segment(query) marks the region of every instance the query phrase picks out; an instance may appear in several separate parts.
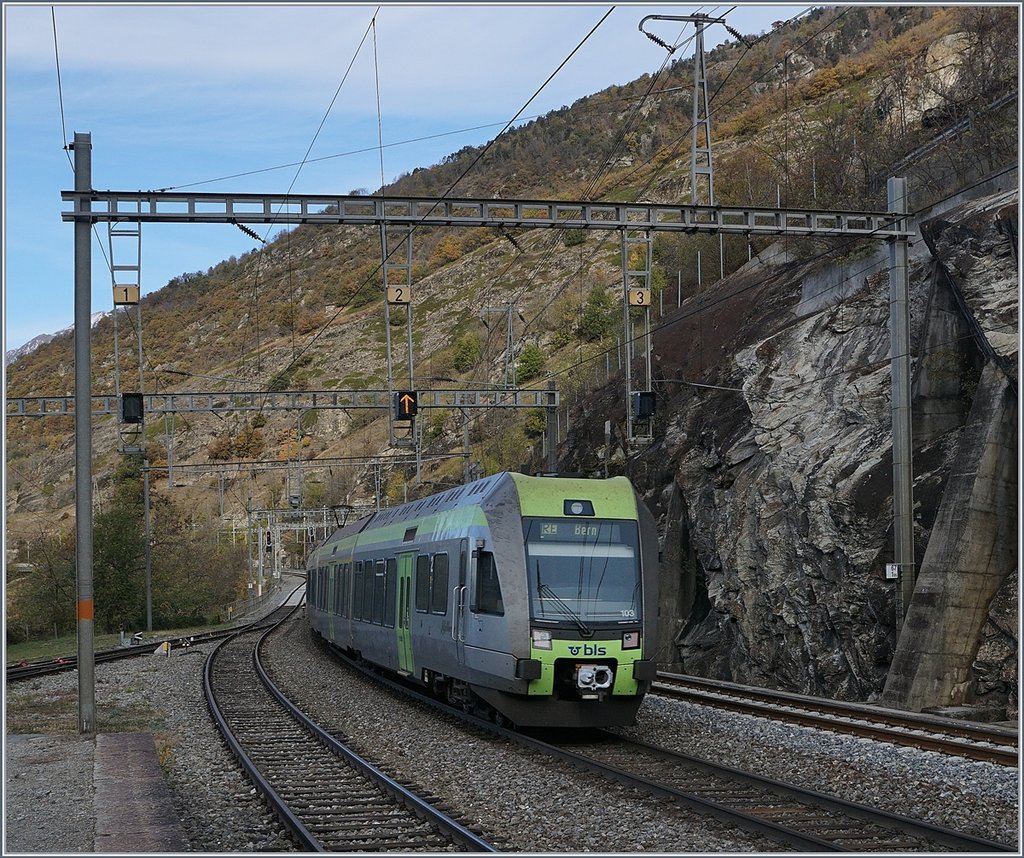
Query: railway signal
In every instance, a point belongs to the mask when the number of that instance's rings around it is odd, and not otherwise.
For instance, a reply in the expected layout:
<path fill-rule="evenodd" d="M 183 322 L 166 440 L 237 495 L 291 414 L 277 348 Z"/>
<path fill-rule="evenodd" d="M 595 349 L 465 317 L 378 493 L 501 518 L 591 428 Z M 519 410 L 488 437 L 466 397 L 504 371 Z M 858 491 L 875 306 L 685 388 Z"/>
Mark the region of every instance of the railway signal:
<path fill-rule="evenodd" d="M 656 393 L 652 391 L 642 391 L 632 393 L 632 398 L 633 416 L 637 419 L 647 419 L 653 417 L 656 409 Z"/>
<path fill-rule="evenodd" d="M 416 391 L 400 391 L 395 394 L 395 419 L 400 420 L 413 420 L 418 410 L 418 397 Z"/>
<path fill-rule="evenodd" d="M 132 424 L 138 424 L 143 422 L 143 394 L 136 392 L 126 392 L 122 394 L 122 422 Z"/>

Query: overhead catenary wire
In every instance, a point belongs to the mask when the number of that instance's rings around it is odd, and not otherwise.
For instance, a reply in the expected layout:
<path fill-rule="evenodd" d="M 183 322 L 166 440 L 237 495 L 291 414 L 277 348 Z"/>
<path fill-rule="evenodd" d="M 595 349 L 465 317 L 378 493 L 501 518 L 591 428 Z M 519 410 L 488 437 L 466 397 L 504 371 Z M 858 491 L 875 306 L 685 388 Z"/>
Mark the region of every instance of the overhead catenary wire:
<path fill-rule="evenodd" d="M 527 330 L 534 324 L 561 295 L 572 281 L 577 273 L 582 272 L 584 265 L 582 262 L 578 270 L 560 287 L 536 314 L 532 317 L 521 334 L 519 340 L 521 342 L 525 338 Z M 742 60 L 747 54 L 753 45 L 745 41 L 743 42 L 747 47 L 730 70 L 726 77 L 715 91 L 715 97 L 721 91 L 728 79 L 739 65 Z M 833 26 L 845 12 L 839 15 L 836 19 L 831 20 L 824 26 L 802 43 L 806 44 L 830 26 Z M 742 93 L 753 86 L 771 71 L 769 68 L 769 72 L 766 72 L 742 90 L 731 97 L 726 103 L 728 103 L 739 97 Z M 637 196 L 642 197 L 644 192 L 651 186 L 656 179 L 658 175 L 665 166 L 655 171 L 655 173 L 647 182 Z M 655 76 L 650 87 L 648 87 L 648 92 L 637 102 L 637 108 L 650 93 L 657 81 L 657 76 Z M 808 7 L 797 14 L 786 22 L 789 23 L 798 19 L 804 15 L 812 7 Z M 599 253 L 606 242 L 601 242 L 591 255 L 591 260 Z M 521 295 L 532 282 L 536 275 L 533 276 L 527 285 L 520 289 L 518 294 Z M 681 143 L 682 137 L 677 140 L 676 148 L 674 154 L 678 152 L 678 147 Z M 629 173 L 627 178 L 636 174 L 638 168 Z M 692 126 L 686 133 L 687 134 L 692 130 Z M 671 56 L 672 51 L 669 51 L 669 56 Z M 645 164 L 650 164 L 649 159 Z M 554 242 L 549 246 L 553 247 Z M 490 341 L 490 334 L 487 340 Z M 623 344 L 627 347 L 629 345 Z"/>
<path fill-rule="evenodd" d="M 481 150 L 471 162 L 450 185 L 448 189 L 435 201 L 434 208 L 450 197 L 454 190 L 494 144 L 496 140 L 516 122 L 540 93 L 593 35 L 616 7 L 611 7 L 549 76 L 505 125 L 502 131 L 485 146 Z M 367 276 L 348 299 L 320 328 L 310 339 L 293 359 L 286 369 L 292 366 L 311 348 L 341 314 L 345 312 L 358 295 L 370 284 L 375 282 L 386 260 L 382 260 Z M 396 253 L 412 233 L 434 209 L 430 209 L 419 223 L 412 224 L 408 234 L 391 253 Z"/>
<path fill-rule="evenodd" d="M 74 174 L 74 163 L 70 153 L 70 147 L 66 130 L 65 113 L 63 93 L 63 84 L 60 65 L 57 27 L 54 7 L 50 5 L 52 27 L 57 88 L 59 111 L 61 124 L 62 142 L 62 149 L 65 153 L 73 176 Z M 112 262 L 108 257 L 96 225 L 93 225 L 92 230 L 101 254 L 109 271 L 113 271 Z"/>
<path fill-rule="evenodd" d="M 629 115 L 622 123 L 616 136 L 603 159 L 603 165 L 596 175 L 592 178 L 580 195 L 582 199 L 589 199 L 594 196 L 604 176 L 608 173 L 616 152 L 620 149 L 643 104 L 650 95 L 668 65 L 671 55 L 671 51 L 652 78 L 647 90 L 640 97 L 630 96 L 627 100 L 635 102 Z M 559 239 L 557 235 L 548 240 L 547 247 L 541 250 L 544 255 L 538 264 L 534 266 L 534 272 L 509 300 L 510 303 L 518 303 L 522 297 L 533 285 L 546 260 L 551 258 Z M 581 258 L 581 264 L 571 275 L 567 281 L 532 319 L 526 323 L 526 328 L 520 336 L 519 341 L 525 336 L 525 330 L 563 293 L 569 282 L 574 282 L 577 273 L 582 273 L 585 264 Z M 513 258 L 501 273 L 492 279 L 496 282 L 504 276 L 519 259 Z M 603 245 L 608 242 L 605 238 L 593 252 L 588 262 L 592 261 Z M 489 332 L 484 349 L 485 354 L 495 332 Z M 693 36 L 685 44 L 694 40 Z"/>
<path fill-rule="evenodd" d="M 373 22 L 380 9 L 379 6 L 366 29 L 332 98 L 294 174 L 285 195 L 290 194 L 334 106 L 341 91 L 344 86 L 373 26 Z M 262 271 L 266 241 L 277 222 L 277 218 L 286 203 L 282 203 L 274 217 L 268 225 L 263 241 L 257 256 L 251 303 L 255 323 L 257 372 L 261 372 L 261 361 L 258 308 L 259 277 Z"/>
<path fill-rule="evenodd" d="M 298 353 L 293 355 L 291 362 L 285 368 L 284 372 L 291 368 L 308 350 L 329 327 L 338 316 L 347 309 L 357 295 L 370 283 L 376 279 L 376 275 L 383 267 L 387 260 L 382 260 L 380 264 L 364 281 L 356 290 L 353 294 L 328 322 L 323 325 L 320 329 L 313 337 Z M 605 19 L 609 16 L 615 7 L 611 7 L 599 21 L 556 69 L 535 92 L 511 120 L 505 126 L 502 133 L 515 123 L 530 104 L 582 46 L 593 34 Z M 448 191 L 438 200 L 437 205 L 442 200 L 451 194 L 452 190 L 479 161 L 494 142 L 493 140 L 487 144 L 474 160 L 452 184 Z M 257 285 L 262 258 L 262 253 L 263 249 L 261 247 L 258 263 L 256 279 Z M 267 402 L 267 397 L 265 397 L 256 415 L 260 415 Z M 373 19 L 368 27 L 366 32 L 369 33 L 373 25 Z M 365 41 L 367 33 L 364 34 L 363 39 L 360 43 L 360 49 Z M 307 157 L 312 147 L 312 143 L 307 151 Z M 410 231 L 411 236 L 412 229 L 416 229 L 415 224 Z M 273 225 L 268 228 L 268 234 Z M 269 395 L 269 388 L 265 392 Z M 257 361 L 258 359 L 258 347 L 257 349 Z M 350 62 L 349 70 L 352 68 Z M 321 122 L 321 129 L 324 123 Z M 347 78 L 348 72 L 345 73 Z M 359 49 L 357 49 L 357 56 Z M 353 64 L 355 57 L 353 57 Z M 297 170 L 296 179 L 298 174 Z"/>
<path fill-rule="evenodd" d="M 383 167 L 382 169 L 382 186 L 383 184 Z M 383 148 L 382 144 L 378 147 L 382 149 Z M 308 152 L 307 153 L 308 155 Z"/>
<path fill-rule="evenodd" d="M 55 65 L 56 71 L 59 106 L 62 135 L 62 140 L 65 142 L 63 148 L 73 172 L 74 172 L 74 165 L 68 147 L 68 136 L 66 130 L 65 116 L 59 56 L 57 29 L 55 14 L 55 8 L 50 6 L 53 36 Z"/>
<path fill-rule="evenodd" d="M 764 286 L 767 280 L 760 280 L 708 301 L 704 302 L 700 307 L 684 314 L 676 314 L 672 318 L 652 327 L 652 333 L 670 328 L 699 315 L 714 307 L 753 289 Z M 1016 170 L 1016 166 L 1008 167 L 992 176 L 988 176 L 936 202 L 907 214 L 907 219 L 918 217 L 932 206 L 947 202 L 959 195 Z M 608 348 L 563 369 L 545 376 L 545 380 L 554 379 L 564 374 L 575 372 L 588 364 L 594 363 L 615 352 L 616 348 Z M 839 283 L 808 296 L 807 301 L 827 292 L 873 270 L 873 265 L 867 265 L 850 274 Z M 834 248 L 800 261 L 802 267 L 837 253 Z M 944 343 L 936 344 L 933 348 L 938 349 L 942 346 L 970 339 L 977 339 L 977 334 L 973 332 Z M 871 365 L 883 365 L 891 361 L 894 356 L 890 356 Z M 791 388 L 796 390 L 801 386 L 813 383 L 817 379 L 810 379 Z M 825 375 L 825 377 L 852 371 L 851 367 Z M 847 239 L 847 247 L 862 239 Z M 849 299 L 844 296 L 836 303 L 843 304 Z M 1001 329 L 1007 326 L 999 325 L 994 329 Z M 661 383 L 670 383 L 674 380 L 666 380 Z M 793 320 L 790 324 L 795 324 L 800 320 Z"/>

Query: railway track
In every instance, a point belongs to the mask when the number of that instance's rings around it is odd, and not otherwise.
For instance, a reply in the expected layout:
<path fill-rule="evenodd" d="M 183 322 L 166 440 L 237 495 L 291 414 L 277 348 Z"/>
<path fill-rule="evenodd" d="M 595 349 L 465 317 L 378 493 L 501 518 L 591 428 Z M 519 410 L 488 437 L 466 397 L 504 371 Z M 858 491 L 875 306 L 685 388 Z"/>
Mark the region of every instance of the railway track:
<path fill-rule="evenodd" d="M 553 742 L 499 726 L 474 714 L 463 712 L 334 652 L 338 659 L 383 683 L 484 731 L 567 762 L 580 769 L 641 790 L 660 799 L 715 818 L 724 824 L 771 838 L 786 847 L 801 851 L 914 852 L 1017 852 L 1015 847 L 927 823 L 665 749 L 633 741 L 608 731 L 574 731 L 571 740 Z"/>
<path fill-rule="evenodd" d="M 182 637 L 156 640 L 130 646 L 107 650 L 99 650 L 94 653 L 94 660 L 96 665 L 154 653 L 166 642 L 174 649 L 220 640 L 237 632 L 237 628 L 212 632 L 208 632 Z M 7 682 L 29 679 L 77 669 L 78 663 L 78 656 L 70 655 L 51 660 L 11 665 L 6 666 L 6 676 Z"/>
<path fill-rule="evenodd" d="M 829 700 L 696 677 L 659 673 L 651 693 L 709 706 L 842 733 L 1014 767 L 1019 765 L 1018 731 L 1007 727 L 961 721 L 928 714 L 906 712 L 867 705 Z"/>
<path fill-rule="evenodd" d="M 891 813 L 654 746 L 624 738 L 606 731 L 597 731 L 596 742 L 563 744 L 536 743 L 539 749 L 562 758 L 577 766 L 693 809 L 743 829 L 762 834 L 801 851 L 914 852 L 964 851 L 969 852 L 1017 852 L 1014 848 Z"/>
<path fill-rule="evenodd" d="M 208 658 L 204 672 L 204 687 L 210 709 L 219 730 L 259 790 L 305 851 L 457 851 L 492 852 L 497 850 L 479 836 L 354 753 L 336 737 L 324 731 L 299 712 L 273 684 L 260 663 L 259 645 L 275 626 L 288 617 L 295 607 L 284 607 L 268 617 L 263 627 L 242 631 L 220 644 Z"/>
<path fill-rule="evenodd" d="M 262 627 L 265 621 L 263 617 L 231 628 L 197 633 L 190 635 L 152 640 L 126 647 L 95 651 L 94 660 L 97 665 L 154 653 L 166 643 L 172 650 L 221 640 L 251 627 Z M 6 665 L 5 672 L 7 682 L 29 679 L 77 669 L 78 660 L 77 655 L 69 655 L 45 661 L 28 662 Z M 304 586 L 304 582 L 294 589 L 286 601 L 291 599 L 299 589 Z"/>

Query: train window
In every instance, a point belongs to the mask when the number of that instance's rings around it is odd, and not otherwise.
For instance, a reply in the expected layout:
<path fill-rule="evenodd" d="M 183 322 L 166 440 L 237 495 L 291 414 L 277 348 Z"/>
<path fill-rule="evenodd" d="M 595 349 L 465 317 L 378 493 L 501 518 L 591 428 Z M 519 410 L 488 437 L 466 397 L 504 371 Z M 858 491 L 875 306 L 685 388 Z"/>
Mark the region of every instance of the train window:
<path fill-rule="evenodd" d="M 364 567 L 363 586 L 362 619 L 366 622 L 371 622 L 373 617 L 374 570 L 373 561 L 364 561 Z"/>
<path fill-rule="evenodd" d="M 342 616 L 348 617 L 350 610 L 351 563 L 347 563 L 343 565 L 342 590 Z"/>
<path fill-rule="evenodd" d="M 379 625 L 383 624 L 384 605 L 385 597 L 385 564 L 383 560 L 377 560 L 375 566 L 373 600 L 373 612 L 372 619 L 374 623 Z"/>
<path fill-rule="evenodd" d="M 589 622 L 619 622 L 638 621 L 641 616 L 641 582 L 636 522 L 623 520 L 577 519 L 552 518 L 536 519 L 524 518 L 524 532 L 532 618 L 550 623 L 573 624 L 584 629 Z"/>
<path fill-rule="evenodd" d="M 384 625 L 393 628 L 395 625 L 396 607 L 396 559 L 390 558 L 386 561 L 385 574 L 384 618 Z"/>
<path fill-rule="evenodd" d="M 429 606 L 430 578 L 430 556 L 424 554 L 417 557 L 415 592 L 415 609 L 419 612 L 427 612 Z"/>
<path fill-rule="evenodd" d="M 361 561 L 354 563 L 354 569 L 352 597 L 352 619 L 362 619 L 362 597 L 363 565 Z"/>
<path fill-rule="evenodd" d="M 498 575 L 492 552 L 484 551 L 475 552 L 477 558 L 476 575 L 472 608 L 473 612 L 500 615 L 504 615 L 503 603 Z"/>
<path fill-rule="evenodd" d="M 431 583 L 430 609 L 431 613 L 440 614 L 447 614 L 448 590 L 448 554 L 434 554 L 433 561 L 433 571 Z"/>

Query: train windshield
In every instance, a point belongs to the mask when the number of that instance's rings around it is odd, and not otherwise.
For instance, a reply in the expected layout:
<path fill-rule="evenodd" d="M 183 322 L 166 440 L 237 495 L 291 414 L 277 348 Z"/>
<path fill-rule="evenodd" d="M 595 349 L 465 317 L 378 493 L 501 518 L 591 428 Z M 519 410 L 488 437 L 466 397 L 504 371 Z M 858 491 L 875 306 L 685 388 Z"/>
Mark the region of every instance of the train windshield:
<path fill-rule="evenodd" d="M 578 625 L 586 633 L 588 623 L 628 622 L 635 623 L 641 616 L 640 569 L 636 522 L 629 521 L 559 519 L 523 519 L 532 620 Z"/>

